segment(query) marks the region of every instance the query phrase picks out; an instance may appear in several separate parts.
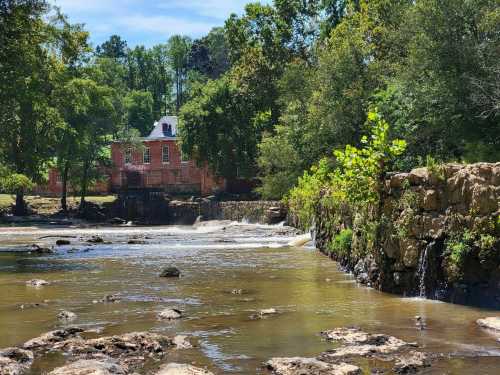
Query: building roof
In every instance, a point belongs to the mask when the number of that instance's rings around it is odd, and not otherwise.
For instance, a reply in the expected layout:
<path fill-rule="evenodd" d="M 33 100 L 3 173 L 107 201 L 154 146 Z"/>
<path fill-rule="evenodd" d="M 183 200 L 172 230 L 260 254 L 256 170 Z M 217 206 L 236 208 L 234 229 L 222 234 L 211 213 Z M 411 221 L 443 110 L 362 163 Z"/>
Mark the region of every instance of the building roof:
<path fill-rule="evenodd" d="M 163 116 L 159 121 L 155 122 L 154 127 L 152 131 L 149 136 L 145 137 L 145 140 L 149 140 L 172 139 L 176 139 L 177 133 L 177 126 L 178 120 L 177 116 Z"/>

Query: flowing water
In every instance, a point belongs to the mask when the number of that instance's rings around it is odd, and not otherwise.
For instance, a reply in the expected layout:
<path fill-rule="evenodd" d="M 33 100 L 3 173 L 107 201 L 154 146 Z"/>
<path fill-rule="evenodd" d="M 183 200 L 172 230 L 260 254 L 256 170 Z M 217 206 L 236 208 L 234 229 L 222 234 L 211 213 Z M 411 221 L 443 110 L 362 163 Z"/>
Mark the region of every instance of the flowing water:
<path fill-rule="evenodd" d="M 196 344 L 198 348 L 172 352 L 165 360 L 207 366 L 216 373 L 254 374 L 264 372 L 261 363 L 274 356 L 314 356 L 333 347 L 318 336 L 320 331 L 337 327 L 356 325 L 367 331 L 391 334 L 408 341 L 417 341 L 425 351 L 447 354 L 446 358 L 438 361 L 423 374 L 500 374 L 500 344 L 492 334 L 477 327 L 474 320 L 482 317 L 498 315 L 498 312 L 420 299 L 402 298 L 357 285 L 351 276 L 337 270 L 336 264 L 312 248 L 296 248 L 287 245 L 295 238 L 292 229 L 284 227 L 215 222 L 193 227 L 169 227 L 72 228 L 64 229 L 30 228 L 0 228 L 0 251 L 16 250 L 29 244 L 53 245 L 57 236 L 68 236 L 73 245 L 58 248 L 57 255 L 38 256 L 21 253 L 0 253 L 0 348 L 20 344 L 47 331 L 64 326 L 55 316 L 63 309 L 75 312 L 78 318 L 71 324 L 94 330 L 105 335 L 147 330 L 169 334 L 188 334 Z M 184 311 L 185 319 L 169 322 L 157 320 L 156 313 L 170 306 Z M 61 358 L 51 356 L 37 360 L 31 374 L 41 374 L 62 362 Z M 158 278 L 162 267 L 176 265 L 183 273 L 180 279 Z M 275 307 L 281 314 L 254 321 L 249 317 L 260 309 Z M 122 302 L 109 304 L 92 303 L 110 294 L 120 294 Z M 41 288 L 28 287 L 24 282 L 34 278 L 44 279 L 52 284 Z M 108 243 L 89 245 L 83 241 L 93 235 L 99 235 Z M 421 315 L 427 326 L 426 330 L 417 330 L 413 318 Z M 19 305 L 44 301 L 44 306 L 21 309 Z M 143 237 L 146 244 L 127 245 L 129 239 Z"/>

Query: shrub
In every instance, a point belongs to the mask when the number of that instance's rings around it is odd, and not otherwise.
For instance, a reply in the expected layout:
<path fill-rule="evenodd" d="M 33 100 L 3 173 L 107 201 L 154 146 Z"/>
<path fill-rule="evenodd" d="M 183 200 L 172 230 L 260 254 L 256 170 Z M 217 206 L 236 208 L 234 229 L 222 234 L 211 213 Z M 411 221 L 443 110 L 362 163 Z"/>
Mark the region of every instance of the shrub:
<path fill-rule="evenodd" d="M 344 229 L 340 231 L 340 233 L 336 235 L 330 243 L 329 249 L 331 253 L 333 253 L 338 256 L 345 256 L 351 251 L 353 233 L 351 229 L 347 228 L 349 229 Z"/>

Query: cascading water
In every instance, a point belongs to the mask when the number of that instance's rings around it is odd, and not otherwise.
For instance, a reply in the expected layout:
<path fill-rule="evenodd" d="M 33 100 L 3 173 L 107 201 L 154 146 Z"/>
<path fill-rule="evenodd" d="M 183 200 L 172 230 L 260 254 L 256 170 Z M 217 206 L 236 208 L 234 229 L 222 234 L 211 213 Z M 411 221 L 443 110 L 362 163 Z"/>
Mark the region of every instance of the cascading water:
<path fill-rule="evenodd" d="M 430 244 L 426 246 L 424 250 L 421 254 L 418 267 L 417 277 L 419 285 L 418 284 L 419 297 L 425 298 L 427 297 L 426 282 L 426 277 L 428 270 L 428 250 L 431 246 L 431 244 Z"/>

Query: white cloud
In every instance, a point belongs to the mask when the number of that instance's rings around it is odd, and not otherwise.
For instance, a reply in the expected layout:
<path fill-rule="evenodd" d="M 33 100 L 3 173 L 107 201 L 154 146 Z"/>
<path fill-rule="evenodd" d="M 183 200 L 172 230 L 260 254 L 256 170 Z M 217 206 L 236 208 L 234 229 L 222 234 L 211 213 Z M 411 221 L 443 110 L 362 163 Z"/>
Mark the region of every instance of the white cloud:
<path fill-rule="evenodd" d="M 163 1 L 159 1 L 157 5 L 160 8 L 168 10 L 179 9 L 183 9 L 198 15 L 221 20 L 225 20 L 231 13 L 241 13 L 247 3 L 252 2 L 249 0 L 234 0 L 230 1 L 218 0 L 167 0 Z"/>
<path fill-rule="evenodd" d="M 169 36 L 177 34 L 200 35 L 206 33 L 214 26 L 213 23 L 188 20 L 177 17 L 165 16 L 156 16 L 135 15 L 120 17 L 115 21 L 118 25 L 137 31 L 150 33 L 155 33 L 156 35 Z"/>
<path fill-rule="evenodd" d="M 71 22 L 84 23 L 91 34 L 94 43 L 101 43 L 112 34 L 119 34 L 132 46 L 138 44 L 151 45 L 162 41 L 174 34 L 182 34 L 194 37 L 199 37 L 208 32 L 212 27 L 222 26 L 231 13 L 242 13 L 246 4 L 256 0 L 48 0 L 51 4 L 59 6 L 63 13 L 67 14 Z M 259 0 L 264 3 L 270 3 L 272 0 Z"/>

